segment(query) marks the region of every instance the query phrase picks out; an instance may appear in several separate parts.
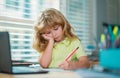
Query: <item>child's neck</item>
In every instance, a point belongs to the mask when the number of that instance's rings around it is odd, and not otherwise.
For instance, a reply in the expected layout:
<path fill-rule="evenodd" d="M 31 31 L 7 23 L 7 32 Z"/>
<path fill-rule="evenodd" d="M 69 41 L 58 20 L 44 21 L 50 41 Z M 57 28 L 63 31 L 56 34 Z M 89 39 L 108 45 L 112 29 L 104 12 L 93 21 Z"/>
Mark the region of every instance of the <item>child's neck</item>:
<path fill-rule="evenodd" d="M 59 41 L 55 41 L 55 43 L 59 43 L 63 41 L 64 41 L 65 37 L 64 37 Z"/>

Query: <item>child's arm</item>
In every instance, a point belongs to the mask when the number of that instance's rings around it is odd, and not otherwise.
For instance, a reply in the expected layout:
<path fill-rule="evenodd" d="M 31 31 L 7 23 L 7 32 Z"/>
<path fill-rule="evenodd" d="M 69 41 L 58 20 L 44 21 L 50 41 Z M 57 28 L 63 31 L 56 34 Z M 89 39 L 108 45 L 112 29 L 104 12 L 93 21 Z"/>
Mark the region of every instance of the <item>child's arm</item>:
<path fill-rule="evenodd" d="M 71 61 L 69 62 L 65 61 L 60 64 L 59 67 L 66 70 L 69 70 L 83 68 L 88 68 L 90 65 L 87 57 L 85 56 L 83 56 L 79 58 L 79 61 Z"/>
<path fill-rule="evenodd" d="M 51 61 L 52 56 L 52 52 L 53 48 L 54 40 L 52 37 L 48 37 L 45 35 L 43 35 L 44 38 L 48 40 L 48 44 L 45 50 L 42 55 L 39 59 L 39 61 L 40 65 L 44 68 L 47 68 L 49 65 Z"/>

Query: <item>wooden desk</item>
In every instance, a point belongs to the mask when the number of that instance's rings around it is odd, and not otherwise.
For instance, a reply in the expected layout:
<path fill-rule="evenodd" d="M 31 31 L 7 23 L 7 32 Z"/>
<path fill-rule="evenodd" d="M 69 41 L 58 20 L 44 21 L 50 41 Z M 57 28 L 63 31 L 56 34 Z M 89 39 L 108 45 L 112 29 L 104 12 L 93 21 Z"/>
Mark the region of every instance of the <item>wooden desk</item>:
<path fill-rule="evenodd" d="M 20 75 L 22 74 L 18 75 L 19 74 L 15 75 L 9 74 L 0 73 L 0 78 L 72 78 L 70 77 L 75 78 L 81 78 L 79 77 L 78 76 L 75 72 L 69 71 L 63 71 L 65 72 L 61 71 L 63 72 L 50 72 L 47 74 L 24 74 Z"/>

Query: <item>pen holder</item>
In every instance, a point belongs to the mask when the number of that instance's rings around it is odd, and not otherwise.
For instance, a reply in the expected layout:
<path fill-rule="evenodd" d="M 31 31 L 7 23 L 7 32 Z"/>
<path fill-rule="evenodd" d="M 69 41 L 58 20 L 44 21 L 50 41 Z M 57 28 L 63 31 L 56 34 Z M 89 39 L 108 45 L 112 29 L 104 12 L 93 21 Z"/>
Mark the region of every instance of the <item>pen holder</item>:
<path fill-rule="evenodd" d="M 99 53 L 100 53 L 100 59 L 99 57 L 100 65 L 103 67 L 109 69 L 115 69 L 120 70 L 120 49 L 109 49 L 105 50 L 101 50 Z"/>

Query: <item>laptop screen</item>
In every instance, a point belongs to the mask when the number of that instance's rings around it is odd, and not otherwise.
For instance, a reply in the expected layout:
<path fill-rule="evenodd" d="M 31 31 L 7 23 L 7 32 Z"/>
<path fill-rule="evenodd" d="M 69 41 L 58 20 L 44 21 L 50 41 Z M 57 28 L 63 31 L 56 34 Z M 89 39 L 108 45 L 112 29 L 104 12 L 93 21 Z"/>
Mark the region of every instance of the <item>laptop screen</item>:
<path fill-rule="evenodd" d="M 12 71 L 11 64 L 12 66 L 11 57 L 10 49 L 9 42 L 10 44 L 9 40 L 9 36 L 8 32 L 0 32 L 0 71 L 4 71 L 5 73 L 5 71 L 10 72 Z"/>
<path fill-rule="evenodd" d="M 12 55 L 10 51 L 11 51 L 9 37 L 9 33 L 7 32 L 0 32 L 0 70 L 3 71 L 11 72 L 12 70 L 12 66 L 27 66 L 33 64 L 32 62 L 29 62 L 17 60 L 12 60 L 12 56 L 11 58 Z"/>

